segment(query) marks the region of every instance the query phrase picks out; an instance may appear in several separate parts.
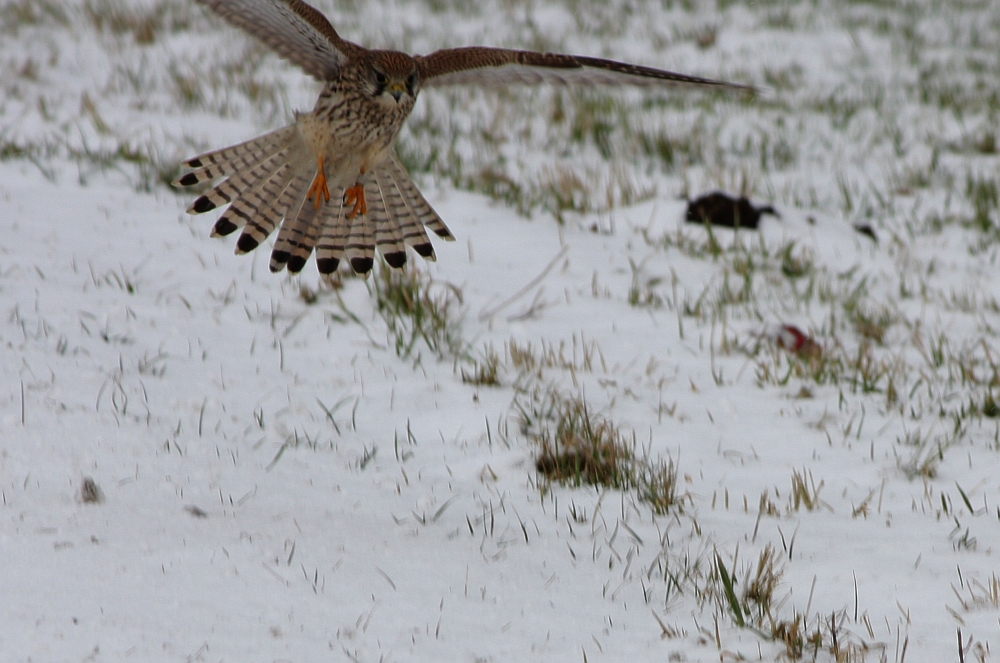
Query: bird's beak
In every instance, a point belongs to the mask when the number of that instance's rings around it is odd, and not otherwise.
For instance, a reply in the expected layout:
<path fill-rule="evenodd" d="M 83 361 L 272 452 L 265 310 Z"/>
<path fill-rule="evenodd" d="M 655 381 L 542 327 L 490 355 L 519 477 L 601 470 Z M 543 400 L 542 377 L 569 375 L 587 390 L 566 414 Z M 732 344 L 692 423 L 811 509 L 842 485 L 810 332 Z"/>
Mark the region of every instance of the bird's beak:
<path fill-rule="evenodd" d="M 399 102 L 401 97 L 406 90 L 406 85 L 398 81 L 394 81 L 387 86 L 386 91 L 394 98 L 397 103 Z"/>

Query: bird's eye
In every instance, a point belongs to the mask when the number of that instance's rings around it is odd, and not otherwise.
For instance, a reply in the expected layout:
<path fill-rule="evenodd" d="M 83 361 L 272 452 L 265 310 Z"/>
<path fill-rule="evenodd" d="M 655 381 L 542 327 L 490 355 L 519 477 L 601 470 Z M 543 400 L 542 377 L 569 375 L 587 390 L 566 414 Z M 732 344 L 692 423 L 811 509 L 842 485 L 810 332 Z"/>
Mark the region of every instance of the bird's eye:
<path fill-rule="evenodd" d="M 407 77 L 406 85 L 411 94 L 412 94 L 417 84 L 418 80 L 417 73 L 413 72 Z"/>
<path fill-rule="evenodd" d="M 374 70 L 375 79 L 377 83 L 381 86 L 387 85 L 388 80 L 387 76 L 383 73 L 377 70 Z"/>

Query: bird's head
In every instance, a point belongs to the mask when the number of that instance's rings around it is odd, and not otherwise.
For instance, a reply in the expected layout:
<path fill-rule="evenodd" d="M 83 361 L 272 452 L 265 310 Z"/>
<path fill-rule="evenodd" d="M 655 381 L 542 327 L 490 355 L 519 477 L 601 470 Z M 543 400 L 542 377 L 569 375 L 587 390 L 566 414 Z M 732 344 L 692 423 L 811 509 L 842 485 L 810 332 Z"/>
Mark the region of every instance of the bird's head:
<path fill-rule="evenodd" d="M 409 55 L 394 51 L 374 51 L 368 67 L 370 88 L 372 95 L 376 101 L 385 106 L 393 107 L 406 104 L 411 106 L 417 95 L 420 83 L 416 63 Z"/>

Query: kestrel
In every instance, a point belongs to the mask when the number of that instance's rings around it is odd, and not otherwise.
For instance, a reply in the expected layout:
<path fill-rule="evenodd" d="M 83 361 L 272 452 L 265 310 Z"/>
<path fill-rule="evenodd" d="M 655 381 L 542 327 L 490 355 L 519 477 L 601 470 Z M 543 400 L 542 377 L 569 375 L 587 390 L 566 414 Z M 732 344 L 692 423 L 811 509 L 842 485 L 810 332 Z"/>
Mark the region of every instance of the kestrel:
<path fill-rule="evenodd" d="M 301 0 L 198 0 L 232 24 L 243 29 L 323 83 L 323 88 L 311 113 L 297 113 L 292 124 L 249 141 L 190 159 L 183 163 L 192 170 L 175 181 L 174 185 L 189 186 L 226 176 L 225 180 L 193 202 L 187 212 L 197 214 L 230 204 L 215 224 L 211 235 L 228 235 L 243 227 L 235 247 L 238 255 L 254 250 L 281 224 L 270 258 L 270 271 L 300 272 L 314 249 L 320 273 L 332 274 L 345 255 L 355 273 L 367 274 L 372 268 L 376 247 L 388 265 L 399 268 L 407 261 L 406 245 L 430 261 L 436 257 L 424 227 L 448 241 L 455 238 L 413 183 L 392 146 L 421 89 L 451 85 L 561 84 L 572 85 L 643 86 L 682 84 L 746 90 L 744 86 L 599 58 L 482 47 L 447 48 L 424 56 L 385 50 L 370 50 L 342 39 L 322 13 Z"/>

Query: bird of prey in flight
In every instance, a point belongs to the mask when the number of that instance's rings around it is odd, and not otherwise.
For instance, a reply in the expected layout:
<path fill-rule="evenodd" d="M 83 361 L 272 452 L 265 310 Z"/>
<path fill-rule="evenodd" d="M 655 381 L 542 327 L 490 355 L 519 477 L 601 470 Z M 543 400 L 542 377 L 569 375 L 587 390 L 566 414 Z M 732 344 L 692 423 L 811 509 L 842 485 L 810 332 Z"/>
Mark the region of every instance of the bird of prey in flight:
<path fill-rule="evenodd" d="M 430 261 L 436 257 L 424 227 L 445 240 L 454 240 L 452 233 L 412 182 L 392 146 L 421 89 L 459 85 L 495 88 L 511 84 L 559 84 L 571 86 L 652 86 L 677 85 L 746 90 L 750 87 L 600 58 L 475 46 L 445 49 L 424 56 L 388 50 L 371 50 L 342 39 L 324 15 L 302 0 L 199 0 L 233 25 L 240 27 L 324 84 L 312 112 L 296 114 L 294 123 L 249 141 L 192 158 L 183 163 L 191 170 L 173 182 L 183 187 L 226 178 L 192 204 L 187 212 L 198 214 L 229 204 L 215 223 L 212 235 L 228 235 L 243 228 L 235 247 L 240 254 L 254 250 L 278 227 L 269 265 L 272 271 L 299 272 L 314 251 L 319 272 L 331 275 L 345 257 L 354 271 L 365 275 L 372 269 L 376 247 L 388 265 L 399 268 L 407 261 L 406 246 Z"/>

